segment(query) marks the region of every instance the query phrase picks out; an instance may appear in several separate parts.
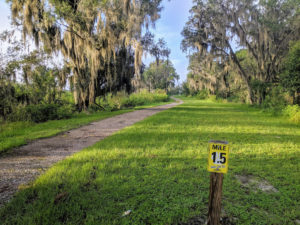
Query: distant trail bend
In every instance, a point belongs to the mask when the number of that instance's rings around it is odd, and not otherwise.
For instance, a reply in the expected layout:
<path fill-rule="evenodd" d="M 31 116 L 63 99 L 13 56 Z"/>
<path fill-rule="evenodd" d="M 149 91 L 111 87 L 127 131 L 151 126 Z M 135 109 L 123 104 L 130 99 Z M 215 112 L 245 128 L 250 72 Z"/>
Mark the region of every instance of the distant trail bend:
<path fill-rule="evenodd" d="M 7 155 L 0 158 L 0 208 L 11 199 L 18 189 L 19 185 L 25 185 L 32 181 L 44 171 L 52 165 L 70 155 L 92 145 L 108 136 L 120 130 L 157 113 L 173 107 L 183 103 L 180 99 L 173 98 L 177 102 L 169 104 L 135 111 L 134 111 L 98 121 L 82 127 L 68 131 L 56 136 L 49 138 L 36 140 L 26 145 L 14 149 Z"/>

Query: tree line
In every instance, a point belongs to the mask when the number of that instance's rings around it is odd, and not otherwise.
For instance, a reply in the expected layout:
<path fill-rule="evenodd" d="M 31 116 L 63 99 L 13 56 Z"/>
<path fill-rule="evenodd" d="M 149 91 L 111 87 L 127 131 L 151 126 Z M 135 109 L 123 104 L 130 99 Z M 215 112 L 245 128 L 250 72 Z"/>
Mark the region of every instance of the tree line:
<path fill-rule="evenodd" d="M 286 93 L 292 98 L 292 103 L 300 103 L 300 69 L 299 65 L 300 9 L 300 0 L 294 0 L 223 0 L 194 0 L 194 5 L 190 11 L 190 17 L 182 32 L 184 38 L 181 45 L 183 50 L 188 53 L 190 58 L 189 71 L 185 90 L 191 94 L 196 94 L 202 90 L 206 90 L 210 93 L 218 95 L 225 98 L 236 97 L 252 104 L 262 104 L 271 97 L 277 98 Z"/>
<path fill-rule="evenodd" d="M 48 0 L 44 1 L 38 0 L 8 0 L 11 10 L 13 26 L 21 30 L 23 42 L 13 40 L 13 32 L 3 32 L 0 40 L 10 42 L 5 54 L 1 54 L 1 71 L 0 76 L 1 94 L 1 116 L 4 117 L 13 111 L 13 105 L 36 105 L 40 103 L 46 103 L 50 104 L 59 102 L 64 88 L 69 85 L 73 96 L 74 102 L 78 111 L 86 110 L 96 103 L 96 98 L 120 91 L 131 93 L 142 88 L 147 88 L 151 91 L 156 88 L 168 90 L 170 86 L 174 85 L 174 79 L 178 76 L 169 60 L 170 51 L 162 38 L 155 42 L 154 35 L 149 32 L 149 27 L 154 26 L 156 21 L 160 18 L 162 0 L 127 0 L 123 1 L 107 0 L 98 1 L 88 0 Z M 148 70 L 142 62 L 142 57 L 145 52 L 155 57 L 157 70 L 162 67 L 167 67 L 167 75 L 164 74 L 160 85 L 152 83 L 149 89 L 148 84 L 151 76 L 143 75 L 144 71 Z M 51 63 L 55 57 L 61 56 L 63 62 L 58 65 Z M 25 50 L 31 48 L 27 45 L 32 41 L 35 43 L 36 49 L 32 51 Z M 20 75 L 18 80 L 16 74 Z"/>

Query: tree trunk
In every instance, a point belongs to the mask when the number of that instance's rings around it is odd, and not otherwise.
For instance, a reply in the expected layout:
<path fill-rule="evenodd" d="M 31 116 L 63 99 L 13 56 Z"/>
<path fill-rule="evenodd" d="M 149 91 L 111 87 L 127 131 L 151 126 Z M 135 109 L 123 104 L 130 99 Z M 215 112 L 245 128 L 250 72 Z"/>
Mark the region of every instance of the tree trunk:
<path fill-rule="evenodd" d="M 239 69 L 239 73 L 241 77 L 244 81 L 247 87 L 248 95 L 250 103 L 250 104 L 254 104 L 254 96 L 253 91 L 251 87 L 250 83 L 244 70 L 239 62 L 239 61 L 236 55 L 230 45 L 228 41 L 227 40 L 227 44 L 230 49 L 230 54 L 231 58 L 235 64 L 238 68 Z"/>
<path fill-rule="evenodd" d="M 73 94 L 75 105 L 78 105 L 79 101 L 79 97 L 78 86 L 77 75 L 74 71 L 73 80 Z"/>
<path fill-rule="evenodd" d="M 300 90 L 298 91 L 296 91 L 295 96 L 295 100 L 294 104 L 298 104 L 300 107 Z"/>

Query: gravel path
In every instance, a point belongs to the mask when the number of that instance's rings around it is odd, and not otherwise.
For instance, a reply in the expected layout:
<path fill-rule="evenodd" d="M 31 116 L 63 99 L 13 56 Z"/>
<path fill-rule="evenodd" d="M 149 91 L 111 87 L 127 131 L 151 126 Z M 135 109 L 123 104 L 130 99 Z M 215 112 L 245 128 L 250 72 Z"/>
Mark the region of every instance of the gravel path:
<path fill-rule="evenodd" d="M 18 189 L 19 185 L 25 185 L 32 181 L 53 164 L 82 149 L 92 145 L 110 135 L 122 129 L 157 113 L 183 103 L 175 98 L 178 102 L 169 104 L 127 113 L 102 120 L 61 134 L 57 136 L 45 139 L 40 139 L 23 146 L 14 149 L 8 154 L 0 158 L 0 208 L 11 199 Z"/>

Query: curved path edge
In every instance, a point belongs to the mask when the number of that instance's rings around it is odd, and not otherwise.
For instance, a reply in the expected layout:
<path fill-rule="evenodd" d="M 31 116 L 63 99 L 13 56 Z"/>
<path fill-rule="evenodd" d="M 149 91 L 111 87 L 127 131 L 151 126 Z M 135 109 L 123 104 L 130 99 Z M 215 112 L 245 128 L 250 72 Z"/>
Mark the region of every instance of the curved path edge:
<path fill-rule="evenodd" d="M 124 128 L 132 125 L 150 116 L 183 103 L 180 99 L 173 98 L 177 102 L 169 104 L 135 111 L 119 115 L 88 124 L 79 128 L 68 131 L 53 137 L 33 141 L 26 145 L 14 149 L 8 154 L 0 158 L 0 207 L 3 207 L 13 196 L 18 190 L 21 185 L 25 185 L 32 181 L 40 175 L 48 168 L 55 163 L 87 147 L 92 145 L 110 135 Z"/>

